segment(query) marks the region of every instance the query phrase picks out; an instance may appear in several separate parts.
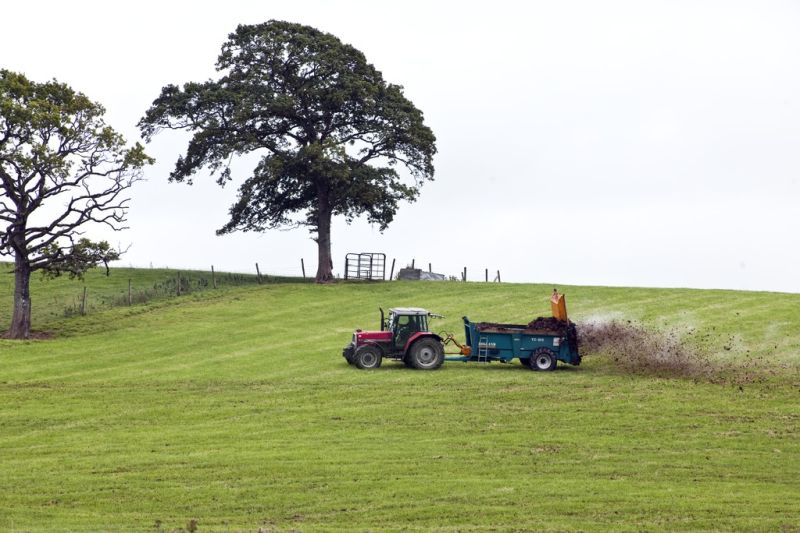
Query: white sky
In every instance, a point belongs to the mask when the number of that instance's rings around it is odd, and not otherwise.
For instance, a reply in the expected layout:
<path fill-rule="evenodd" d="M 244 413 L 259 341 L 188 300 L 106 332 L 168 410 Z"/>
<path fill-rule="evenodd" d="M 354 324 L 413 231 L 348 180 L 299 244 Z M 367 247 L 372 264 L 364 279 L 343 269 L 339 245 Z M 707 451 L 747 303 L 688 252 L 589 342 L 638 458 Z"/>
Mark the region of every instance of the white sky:
<path fill-rule="evenodd" d="M 610 285 L 751 289 L 799 292 L 800 104 L 800 2 L 671 1 L 576 1 L 516 2 L 232 1 L 222 2 L 174 1 L 100 2 L 74 1 L 7 2 L 0 12 L 0 66 L 42 81 L 55 77 L 106 106 L 106 120 L 131 142 L 140 139 L 135 124 L 165 84 L 210 79 L 221 44 L 238 25 L 281 19 L 318 27 L 359 48 L 390 82 L 401 84 L 437 136 L 436 181 L 426 184 L 417 203 L 403 206 L 384 235 L 361 219 L 350 226 L 336 220 L 332 235 L 335 272 L 341 274 L 345 252 L 382 251 L 402 265 L 432 263 L 435 271 L 455 275 L 466 265 L 470 279 L 482 279 L 484 268 L 501 271 L 504 281 Z M 101 236 L 131 246 L 123 265 L 251 271 L 257 261 L 264 272 L 299 275 L 301 256 L 311 276 L 316 270 L 316 246 L 305 229 L 215 237 L 235 196 L 235 187 L 223 189 L 199 175 L 192 187 L 165 181 L 176 159 L 185 149 L 186 136 L 163 132 L 147 148 L 158 162 L 133 190 L 128 232 Z M 243 178 L 252 166 L 245 161 L 235 167 Z"/>

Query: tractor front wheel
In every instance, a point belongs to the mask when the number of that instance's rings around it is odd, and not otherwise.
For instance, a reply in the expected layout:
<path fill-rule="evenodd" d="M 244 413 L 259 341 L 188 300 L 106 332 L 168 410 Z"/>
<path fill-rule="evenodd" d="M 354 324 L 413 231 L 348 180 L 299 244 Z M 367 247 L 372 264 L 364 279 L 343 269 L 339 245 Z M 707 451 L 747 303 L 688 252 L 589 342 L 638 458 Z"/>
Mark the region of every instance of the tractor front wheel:
<path fill-rule="evenodd" d="M 530 360 L 530 367 L 532 370 L 551 371 L 556 369 L 557 364 L 557 360 L 554 353 L 550 350 L 542 347 L 533 354 Z"/>
<path fill-rule="evenodd" d="M 444 351 L 442 343 L 432 338 L 423 338 L 412 345 L 407 356 L 412 366 L 417 369 L 426 370 L 432 370 L 437 369 L 444 363 Z"/>
<path fill-rule="evenodd" d="M 382 356 L 379 349 L 373 346 L 361 346 L 356 352 L 354 359 L 356 360 L 354 362 L 358 369 L 375 369 L 381 366 Z"/>

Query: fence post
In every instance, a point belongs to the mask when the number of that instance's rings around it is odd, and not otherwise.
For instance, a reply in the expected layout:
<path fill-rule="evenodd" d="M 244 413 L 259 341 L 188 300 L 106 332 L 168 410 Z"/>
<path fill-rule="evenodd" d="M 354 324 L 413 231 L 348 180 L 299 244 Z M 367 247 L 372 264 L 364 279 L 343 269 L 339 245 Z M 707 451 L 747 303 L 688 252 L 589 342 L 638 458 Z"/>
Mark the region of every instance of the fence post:
<path fill-rule="evenodd" d="M 128 304 L 129 306 L 132 305 L 132 282 L 130 278 L 129 277 L 128 286 Z"/>
<path fill-rule="evenodd" d="M 86 311 L 87 288 L 85 285 L 83 288 L 83 292 L 81 306 L 81 315 L 85 315 Z"/>
<path fill-rule="evenodd" d="M 412 258 L 412 262 L 411 267 L 413 270 L 415 267 L 415 259 Z"/>
<path fill-rule="evenodd" d="M 212 264 L 211 268 L 212 280 L 213 288 L 216 289 L 217 287 L 217 283 L 216 279 L 214 266 Z"/>
<path fill-rule="evenodd" d="M 485 282 L 488 282 L 488 268 L 486 268 L 485 271 Z"/>
<path fill-rule="evenodd" d="M 432 272 L 432 268 L 431 263 L 428 263 L 428 272 Z"/>
<path fill-rule="evenodd" d="M 500 283 L 501 281 L 500 275 L 500 271 L 498 269 L 497 272 L 497 282 Z"/>
<path fill-rule="evenodd" d="M 395 258 L 393 258 L 389 279 L 390 280 L 394 279 L 393 278 L 393 274 L 395 266 Z"/>
<path fill-rule="evenodd" d="M 304 280 L 306 277 L 306 275 L 304 263 L 304 259 L 302 257 L 301 260 L 301 265 L 302 273 Z"/>
<path fill-rule="evenodd" d="M 467 268 L 465 265 L 463 272 L 463 281 L 466 282 L 467 280 Z"/>
<path fill-rule="evenodd" d="M 257 273 L 257 279 L 259 284 L 261 284 L 262 283 L 262 279 L 259 267 L 257 262 L 256 261 L 255 265 Z"/>

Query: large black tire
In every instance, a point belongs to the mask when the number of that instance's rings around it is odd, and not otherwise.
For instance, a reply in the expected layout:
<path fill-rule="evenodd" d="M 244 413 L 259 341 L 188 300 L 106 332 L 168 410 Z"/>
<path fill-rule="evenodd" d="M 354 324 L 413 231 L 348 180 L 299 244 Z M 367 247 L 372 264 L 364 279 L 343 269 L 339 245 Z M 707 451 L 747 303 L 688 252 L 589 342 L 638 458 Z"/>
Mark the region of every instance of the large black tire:
<path fill-rule="evenodd" d="M 365 345 L 357 349 L 354 359 L 356 360 L 354 362 L 358 369 L 375 369 L 380 367 L 382 360 L 382 355 L 379 349 L 374 346 Z"/>
<path fill-rule="evenodd" d="M 534 352 L 530 360 L 530 367 L 532 370 L 551 371 L 555 370 L 557 365 L 557 361 L 555 353 L 546 348 L 540 348 Z"/>
<path fill-rule="evenodd" d="M 412 367 L 421 370 L 434 370 L 439 368 L 444 362 L 444 349 L 441 342 L 433 338 L 428 337 L 416 341 L 411 347 L 407 356 Z"/>

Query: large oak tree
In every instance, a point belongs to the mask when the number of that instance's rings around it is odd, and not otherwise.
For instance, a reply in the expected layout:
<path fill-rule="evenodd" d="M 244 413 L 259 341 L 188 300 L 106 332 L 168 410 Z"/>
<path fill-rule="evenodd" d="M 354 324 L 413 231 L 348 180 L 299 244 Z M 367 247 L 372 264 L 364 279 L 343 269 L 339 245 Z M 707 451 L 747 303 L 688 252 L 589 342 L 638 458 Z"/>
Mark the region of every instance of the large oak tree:
<path fill-rule="evenodd" d="M 163 129 L 187 130 L 193 133 L 185 154 L 179 157 L 169 181 L 191 183 L 191 176 L 206 167 L 222 186 L 232 179 L 230 165 L 232 157 L 255 152 L 262 156 L 256 166 L 240 186 L 236 203 L 229 209 L 230 219 L 217 233 L 263 230 L 304 225 L 310 228 L 318 245 L 317 282 L 331 280 L 331 220 L 334 215 L 344 215 L 349 223 L 360 214 L 383 230 L 392 220 L 401 201 L 415 201 L 422 183 L 433 178 L 432 160 L 436 150 L 434 133 L 424 124 L 423 115 L 404 95 L 402 87 L 385 82 L 380 72 L 368 63 L 363 53 L 334 36 L 303 25 L 272 20 L 264 24 L 239 26 L 224 44 L 216 66 L 221 75 L 217 80 L 166 86 L 138 124 L 146 141 Z M 397 169 L 403 167 L 407 170 L 405 178 Z"/>
<path fill-rule="evenodd" d="M 103 121 L 104 108 L 68 86 L 56 81 L 37 83 L 18 73 L 0 69 L 0 256 L 13 256 L 15 280 L 13 316 L 7 336 L 11 338 L 29 338 L 31 325 L 31 302 L 29 286 L 31 274 L 37 270 L 54 277 L 65 273 L 80 277 L 89 268 L 119 258 L 120 252 L 111 248 L 106 241 L 94 242 L 83 236 L 85 230 L 93 226 L 103 226 L 117 230 L 124 227 L 127 204 L 126 191 L 140 176 L 141 168 L 152 161 L 138 143 L 130 149 L 126 148 L 124 139 Z"/>

